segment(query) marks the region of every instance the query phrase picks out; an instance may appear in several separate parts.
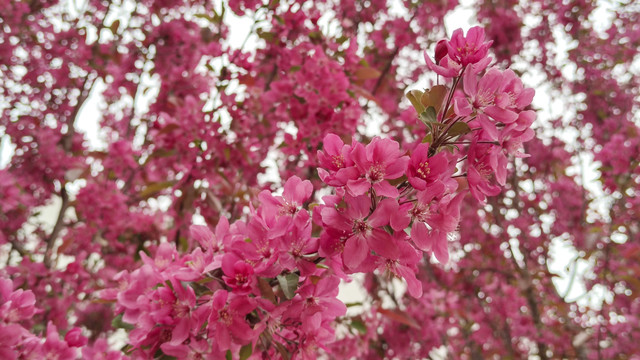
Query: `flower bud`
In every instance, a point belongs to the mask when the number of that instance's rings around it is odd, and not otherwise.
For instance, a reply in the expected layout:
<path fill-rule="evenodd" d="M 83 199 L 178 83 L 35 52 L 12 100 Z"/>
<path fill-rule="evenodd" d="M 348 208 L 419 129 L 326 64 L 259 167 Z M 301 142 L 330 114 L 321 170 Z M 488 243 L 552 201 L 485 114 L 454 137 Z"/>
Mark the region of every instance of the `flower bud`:
<path fill-rule="evenodd" d="M 438 42 L 435 49 L 435 64 L 439 64 L 442 58 L 447 55 L 448 52 L 447 45 L 448 40 L 444 39 L 443 39 L 439 41 Z"/>

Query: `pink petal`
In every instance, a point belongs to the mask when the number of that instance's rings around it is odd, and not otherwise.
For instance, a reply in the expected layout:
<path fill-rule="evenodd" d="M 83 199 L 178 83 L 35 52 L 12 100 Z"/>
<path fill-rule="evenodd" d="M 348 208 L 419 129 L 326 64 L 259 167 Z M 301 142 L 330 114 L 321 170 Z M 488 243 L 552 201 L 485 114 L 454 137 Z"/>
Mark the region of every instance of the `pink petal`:
<path fill-rule="evenodd" d="M 371 185 L 367 179 L 363 178 L 356 180 L 348 180 L 347 185 L 348 190 L 355 196 L 363 195 L 364 194 L 370 189 Z"/>
<path fill-rule="evenodd" d="M 485 113 L 490 116 L 497 121 L 504 122 L 502 123 L 509 124 L 515 122 L 519 115 L 512 111 L 508 110 L 495 106 L 489 106 L 484 109 Z"/>
<path fill-rule="evenodd" d="M 489 137 L 490 140 L 497 141 L 498 139 L 498 131 L 496 126 L 495 125 L 486 115 L 482 114 L 478 114 L 476 118 L 476 120 L 480 125 L 485 132 Z"/>
<path fill-rule="evenodd" d="M 423 294 L 422 283 L 418 281 L 413 271 L 405 266 L 398 266 L 397 271 L 400 276 L 404 278 L 407 283 L 407 290 L 412 297 L 416 298 L 420 298 Z"/>
<path fill-rule="evenodd" d="M 433 251 L 436 258 L 440 263 L 445 264 L 448 262 L 449 258 L 447 239 L 446 233 L 444 233 L 437 231 L 433 231 L 431 235 L 432 235 L 433 239 Z"/>
<path fill-rule="evenodd" d="M 343 253 L 343 262 L 349 269 L 353 269 L 359 266 L 363 262 L 370 250 L 365 239 L 360 236 L 353 236 L 346 240 L 346 241 Z"/>
<path fill-rule="evenodd" d="M 405 174 L 407 167 L 409 163 L 409 157 L 405 156 L 395 159 L 386 167 L 385 171 L 386 175 L 385 178 L 390 179 L 395 179 Z"/>
<path fill-rule="evenodd" d="M 411 237 L 416 245 L 419 249 L 426 252 L 431 250 L 433 244 L 432 243 L 426 226 L 423 222 L 415 221 L 412 226 L 411 233 Z"/>
<path fill-rule="evenodd" d="M 454 111 L 456 115 L 461 116 L 467 116 L 471 114 L 472 112 L 472 108 L 466 98 L 460 97 L 456 97 L 454 100 Z"/>
<path fill-rule="evenodd" d="M 325 136 L 323 140 L 323 148 L 327 154 L 332 155 L 339 155 L 341 150 L 344 145 L 344 143 L 339 136 L 330 133 Z"/>
<path fill-rule="evenodd" d="M 397 259 L 400 253 L 398 248 L 395 243 L 387 232 L 383 230 L 378 229 L 374 229 L 369 237 L 367 242 L 371 249 L 381 256 L 392 259 Z"/>
<path fill-rule="evenodd" d="M 376 192 L 376 195 L 389 197 L 390 198 L 396 198 L 399 196 L 399 192 L 397 188 L 393 186 L 386 181 L 381 181 L 381 182 L 374 184 L 373 187 Z"/>
<path fill-rule="evenodd" d="M 178 345 L 183 343 L 189 336 L 190 324 L 188 318 L 181 318 L 178 323 L 173 330 L 171 339 L 170 344 L 174 345 Z"/>
<path fill-rule="evenodd" d="M 470 71 L 467 71 L 463 76 L 463 86 L 464 92 L 468 95 L 472 97 L 475 97 L 477 93 L 477 89 L 478 79 L 476 75 Z"/>

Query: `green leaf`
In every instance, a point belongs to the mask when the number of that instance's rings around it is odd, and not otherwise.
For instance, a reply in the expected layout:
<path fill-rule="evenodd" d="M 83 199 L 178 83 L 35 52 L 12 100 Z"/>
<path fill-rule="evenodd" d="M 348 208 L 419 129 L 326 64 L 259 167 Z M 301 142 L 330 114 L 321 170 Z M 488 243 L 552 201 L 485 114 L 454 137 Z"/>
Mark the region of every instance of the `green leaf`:
<path fill-rule="evenodd" d="M 367 328 L 363 321 L 360 319 L 355 319 L 351 322 L 350 326 L 358 331 L 362 334 L 366 334 L 367 332 Z"/>
<path fill-rule="evenodd" d="M 225 356 L 226 360 L 231 360 L 233 359 L 232 354 L 230 350 L 227 350 L 226 354 Z"/>
<path fill-rule="evenodd" d="M 245 360 L 249 358 L 251 356 L 252 352 L 252 345 L 250 342 L 249 344 L 242 346 L 240 350 L 239 355 L 240 360 Z"/>
<path fill-rule="evenodd" d="M 215 22 L 215 17 L 208 14 L 195 14 L 194 17 L 195 17 L 207 20 L 208 21 L 211 23 Z"/>
<path fill-rule="evenodd" d="M 123 314 L 120 314 L 113 318 L 113 319 L 111 323 L 112 327 L 117 329 L 120 328 L 127 330 L 132 330 L 136 327 L 128 323 L 127 323 L 122 320 Z"/>
<path fill-rule="evenodd" d="M 284 275 L 277 275 L 277 279 L 282 290 L 284 294 L 287 299 L 292 299 L 294 296 L 298 286 L 299 275 L 292 273 Z"/>
<path fill-rule="evenodd" d="M 452 125 L 448 131 L 448 135 L 453 137 L 463 135 L 469 133 L 471 130 L 467 123 L 460 121 L 458 121 Z"/>
<path fill-rule="evenodd" d="M 430 106 L 424 110 L 420 115 L 420 120 L 431 129 L 435 126 L 440 126 L 444 124 L 442 124 L 437 122 L 437 114 L 435 108 L 432 106 Z"/>
<path fill-rule="evenodd" d="M 308 35 L 311 40 L 315 40 L 317 41 L 322 40 L 323 35 L 322 34 L 320 31 L 312 31 L 314 32 L 310 32 Z"/>
<path fill-rule="evenodd" d="M 419 90 L 410 90 L 406 95 L 406 96 L 410 101 L 413 106 L 416 110 L 418 114 L 421 114 L 425 109 L 420 100 L 423 94 L 423 92 Z"/>
<path fill-rule="evenodd" d="M 347 308 L 357 306 L 361 306 L 364 304 L 361 302 L 352 302 L 348 303 L 345 303 L 345 304 Z"/>
<path fill-rule="evenodd" d="M 433 136 L 430 132 L 423 138 L 422 143 L 426 143 L 431 144 L 433 141 Z"/>
<path fill-rule="evenodd" d="M 344 36 L 341 36 L 335 40 L 337 44 L 342 44 L 348 40 L 349 40 L 349 37 L 342 35 Z"/>

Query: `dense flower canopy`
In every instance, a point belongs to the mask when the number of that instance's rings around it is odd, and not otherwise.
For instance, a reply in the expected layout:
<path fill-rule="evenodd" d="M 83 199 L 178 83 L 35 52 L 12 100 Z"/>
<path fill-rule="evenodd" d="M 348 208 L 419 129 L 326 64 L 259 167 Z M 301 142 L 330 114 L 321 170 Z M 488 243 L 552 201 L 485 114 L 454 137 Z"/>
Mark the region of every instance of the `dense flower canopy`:
<path fill-rule="evenodd" d="M 462 7 L 457 2 L 292 0 L 284 1 L 47 1 L 8 1 L 0 5 L 0 98 L 3 165 L 0 180 L 0 359 L 182 359 L 449 358 L 632 359 L 640 350 L 640 148 L 639 89 L 640 9 L 636 3 L 607 4 L 579 1 L 479 1 L 472 5 L 478 26 L 445 30 L 445 19 Z M 341 285 L 358 282 L 362 293 L 359 302 L 345 302 Z M 233 35 L 237 22 L 247 22 L 246 39 L 239 41 Z M 86 123 L 97 122 L 99 142 L 91 139 Z M 559 282 L 553 266 L 567 266 L 565 282 Z M 52 208 L 57 212 L 49 225 L 42 214 Z M 98 102 L 98 113 L 87 114 L 90 102 Z"/>

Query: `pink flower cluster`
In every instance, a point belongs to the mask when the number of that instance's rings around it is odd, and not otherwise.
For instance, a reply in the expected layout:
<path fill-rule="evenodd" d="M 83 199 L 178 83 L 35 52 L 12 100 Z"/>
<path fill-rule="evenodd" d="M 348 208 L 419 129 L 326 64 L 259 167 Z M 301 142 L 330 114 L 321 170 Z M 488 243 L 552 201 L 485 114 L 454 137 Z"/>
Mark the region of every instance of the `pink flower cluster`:
<path fill-rule="evenodd" d="M 142 265 L 138 268 L 122 266 L 120 273 L 108 272 L 120 286 L 100 291 L 101 300 L 115 303 L 116 316 L 111 325 L 130 330 L 125 353 L 109 352 L 104 338 L 88 344 L 80 328 L 71 328 L 62 341 L 54 323 L 50 321 L 42 339 L 27 331 L 29 317 L 36 313 L 34 292 L 14 289 L 11 280 L 0 281 L 0 344 L 7 359 L 22 355 L 45 357 L 52 353 L 61 358 L 91 357 L 147 359 L 163 355 L 185 358 L 263 357 L 316 359 L 319 351 L 329 352 L 336 337 L 336 325 L 346 313 L 346 305 L 337 299 L 339 283 L 355 273 L 377 274 L 406 281 L 407 294 L 420 299 L 424 284 L 416 277 L 426 255 L 433 255 L 442 264 L 449 262 L 448 238 L 458 229 L 462 202 L 468 188 L 478 202 L 498 193 L 506 181 L 507 155 L 521 156 L 520 145 L 531 138 L 532 111 L 526 109 L 533 95 L 510 70 L 486 69 L 491 60 L 482 28 L 472 28 L 466 37 L 457 29 L 451 41 L 443 40 L 437 44 L 435 64 L 426 56 L 428 67 L 447 81 L 425 92 L 413 91 L 410 98 L 426 128 L 413 141 L 403 145 L 389 138 L 376 137 L 367 142 L 353 138 L 349 144 L 336 134 L 325 135 L 317 152 L 318 176 L 332 192 L 316 204 L 314 183 L 294 175 L 285 182 L 281 195 L 264 189 L 258 196 L 259 206 L 250 205 L 245 217 L 231 223 L 222 214 L 214 231 L 205 226 L 193 225 L 182 249 L 167 241 L 139 252 Z M 111 218 L 114 203 L 119 213 L 130 213 L 140 227 L 149 222 L 149 237 L 154 236 L 149 218 L 129 212 L 124 193 L 116 186 L 102 187 L 87 185 L 76 197 L 77 209 L 94 209 L 82 217 L 109 230 L 94 236 L 115 240 L 130 227 Z M 129 146 L 123 142 L 112 143 L 111 152 L 128 161 L 118 163 L 105 158 L 104 164 L 123 177 L 136 165 Z M 97 216 L 92 201 L 98 191 L 105 204 L 103 216 Z M 65 276 L 75 276 L 77 263 L 68 265 Z M 181 222 L 177 220 L 176 243 L 181 244 Z M 140 193 L 163 190 L 162 182 Z M 63 310 L 51 308 L 51 316 L 63 316 Z M 180 74 L 169 71 L 161 76 L 172 78 Z M 164 60 L 169 63 L 179 61 L 170 54 Z M 124 246 L 114 241 L 114 250 Z M 285 86 L 280 81 L 272 86 Z"/>
<path fill-rule="evenodd" d="M 534 135 L 531 125 L 535 119 L 535 112 L 527 108 L 532 102 L 535 90 L 524 87 L 522 82 L 511 69 L 503 70 L 493 67 L 486 70 L 491 61 L 487 51 L 491 42 L 484 42 L 484 30 L 479 27 L 472 27 L 465 38 L 461 29 L 454 31 L 451 41 L 441 40 L 436 47 L 435 64 L 425 52 L 427 67 L 452 84 L 447 87 L 449 93 L 442 111 L 438 114 L 437 125 L 444 126 L 450 132 L 436 133 L 444 141 L 436 143 L 459 144 L 459 134 L 468 132 L 472 134 L 468 148 L 464 154 L 467 158 L 467 179 L 472 194 L 479 202 L 484 202 L 487 196 L 493 196 L 500 192 L 500 186 L 505 185 L 507 173 L 507 156 L 526 157 L 520 150 L 523 143 L 532 139 Z M 456 127 L 464 130 L 450 133 Z M 463 91 L 457 90 L 461 82 Z"/>
<path fill-rule="evenodd" d="M 133 272 L 122 271 L 116 278 L 122 286 L 103 291 L 102 298 L 116 302 L 123 323 L 135 326 L 130 335 L 130 353 L 135 358 L 151 357 L 158 352 L 177 357 L 221 357 L 227 354 L 262 352 L 262 357 L 285 353 L 304 358 L 315 358 L 318 349 L 325 349 L 335 338 L 335 320 L 346 313 L 346 306 L 337 299 L 339 281 L 354 273 L 377 273 L 406 280 L 408 294 L 417 298 L 423 296 L 422 283 L 415 277 L 424 254 L 433 254 L 442 264 L 449 261 L 447 239 L 458 227 L 461 202 L 467 191 L 464 185 L 465 167 L 469 188 L 478 201 L 497 193 L 505 182 L 506 155 L 518 153 L 521 143 L 528 139 L 533 113 L 522 109 L 531 101 L 533 91 L 524 88 L 513 72 L 490 69 L 483 76 L 478 75 L 489 61 L 481 29 L 474 28 L 466 39 L 457 31 L 452 42 L 440 42 L 448 51 L 432 69 L 439 73 L 444 65 L 457 69 L 455 74 L 446 72 L 454 81 L 440 96 L 428 94 L 420 116 L 427 126 L 428 142 L 416 142 L 407 152 L 393 139 L 376 137 L 367 143 L 354 139 L 348 145 L 337 135 L 327 134 L 317 155 L 320 179 L 335 191 L 322 198 L 323 204 L 311 204 L 314 188 L 311 182 L 295 176 L 287 179 L 281 196 L 264 189 L 259 195 L 260 206 L 250 209 L 246 220 L 232 223 L 222 216 L 213 233 L 207 226 L 192 225 L 191 241 L 199 245 L 187 255 L 180 254 L 172 244 L 164 243 L 158 247 L 153 258 L 141 251 L 143 266 Z M 463 84 L 464 92 L 456 90 L 458 83 Z"/>
<path fill-rule="evenodd" d="M 250 351 L 260 347 L 265 355 L 274 356 L 279 352 L 300 353 L 303 358 L 313 358 L 316 349 L 334 338 L 333 320 L 337 317 L 345 314 L 346 306 L 336 299 L 340 273 L 322 265 L 318 252 L 318 239 L 312 236 L 312 218 L 303 206 L 310 197 L 313 189 L 310 182 L 293 176 L 285 183 L 283 196 L 274 196 L 270 191 L 263 191 L 259 197 L 263 205 L 252 210 L 249 219 L 230 224 L 223 216 L 213 233 L 206 226 L 192 225 L 190 237 L 200 245 L 188 255 L 181 255 L 172 244 L 164 243 L 159 246 L 153 259 L 141 252 L 144 266 L 132 272 L 122 272 L 116 277 L 121 284 L 121 288 L 105 290 L 102 295 L 104 299 L 117 301 L 117 310 L 123 314 L 122 322 L 136 325 L 130 334 L 131 354 L 134 358 L 148 358 L 160 350 L 165 354 L 181 358 L 201 356 L 211 358 L 224 357 L 227 352 Z"/>
<path fill-rule="evenodd" d="M 8 279 L 0 279 L 0 358 L 10 360 L 26 358 L 35 359 L 55 358 L 60 359 L 72 359 L 77 357 L 78 349 L 86 345 L 88 339 L 82 335 L 81 329 L 76 327 L 68 331 L 62 340 L 56 326 L 50 321 L 47 326 L 43 340 L 29 331 L 31 318 L 42 310 L 35 307 L 36 303 L 36 298 L 33 292 L 29 290 L 15 289 L 12 281 Z"/>
<path fill-rule="evenodd" d="M 458 183 L 450 177 L 455 171 L 456 161 L 454 155 L 444 152 L 428 157 L 429 144 L 418 144 L 410 157 L 400 151 L 398 142 L 388 139 L 375 138 L 367 145 L 355 141 L 350 145 L 345 145 L 339 137 L 329 134 L 324 139 L 324 149 L 317 154 L 324 169 L 319 169 L 320 177 L 327 183 L 337 187 L 336 194 L 324 197 L 325 205 L 320 206 L 319 218 L 325 230 L 320 239 L 321 255 L 338 262 L 349 272 L 368 272 L 377 269 L 407 280 L 409 294 L 418 297 L 422 294 L 421 284 L 415 278 L 416 266 L 422 257 L 421 251 L 434 251 L 438 260 L 444 263 L 448 262 L 447 234 L 455 230 L 459 216 L 459 204 L 463 192 L 456 193 Z M 410 236 L 405 231 L 411 226 Z"/>

